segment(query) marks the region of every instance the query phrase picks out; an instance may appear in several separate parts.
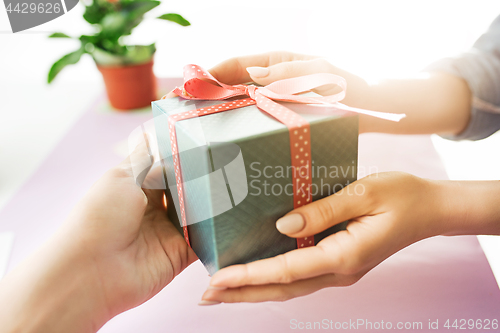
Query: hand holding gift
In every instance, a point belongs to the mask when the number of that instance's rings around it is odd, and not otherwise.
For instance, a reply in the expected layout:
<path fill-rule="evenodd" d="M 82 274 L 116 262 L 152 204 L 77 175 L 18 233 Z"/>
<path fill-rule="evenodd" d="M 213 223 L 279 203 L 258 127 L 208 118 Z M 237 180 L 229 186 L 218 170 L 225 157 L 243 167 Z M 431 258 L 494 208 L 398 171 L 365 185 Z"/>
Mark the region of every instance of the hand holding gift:
<path fill-rule="evenodd" d="M 213 276 L 211 283 L 203 297 L 204 301 L 214 305 L 220 302 L 256 302 L 274 300 L 284 300 L 308 294 L 325 287 L 349 285 L 357 281 L 380 262 L 401 249 L 419 240 L 436 235 L 469 234 L 498 234 L 500 230 L 496 220 L 500 214 L 487 193 L 498 193 L 500 189 L 496 183 L 431 181 L 400 173 L 387 173 L 367 177 L 348 186 L 336 194 L 295 210 L 278 220 L 276 227 L 282 233 L 292 237 L 308 237 L 348 219 L 347 229 L 331 235 L 321 241 L 314 248 L 300 249 L 272 258 L 222 269 Z M 221 63 L 209 71 L 223 82 L 234 83 L 253 81 L 260 84 L 268 84 L 277 80 L 320 72 L 328 72 L 340 75 L 346 79 L 349 88 L 343 102 L 351 106 L 397 113 L 403 111 L 408 115 L 402 122 L 396 123 L 369 116 L 359 115 L 359 132 L 420 133 L 456 133 L 461 131 L 467 122 L 470 93 L 463 79 L 445 74 L 435 74 L 428 77 L 402 80 L 390 80 L 371 86 L 355 75 L 339 69 L 322 59 L 284 52 L 275 52 L 266 54 L 234 58 Z M 330 89 L 314 91 L 320 94 L 332 94 Z M 364 188 L 356 192 L 355 185 Z M 484 210 L 478 209 L 483 205 L 489 208 Z"/>
<path fill-rule="evenodd" d="M 274 222 L 289 211 L 334 193 L 356 180 L 357 166 L 358 113 L 398 121 L 405 115 L 383 113 L 348 107 L 338 102 L 345 97 L 346 82 L 342 77 L 329 73 L 318 73 L 279 80 L 262 87 L 251 85 L 226 85 L 197 65 L 186 65 L 184 69 L 184 84 L 173 91 L 179 98 L 166 98 L 152 103 L 160 157 L 165 168 L 167 196 L 170 200 L 169 215 L 174 223 L 181 227 L 186 240 L 211 274 L 224 267 L 271 257 L 298 248 L 312 246 L 328 235 L 344 228 L 346 223 L 333 226 L 317 235 L 294 239 L 279 234 L 274 227 Z M 313 89 L 328 89 L 328 95 L 323 96 L 309 93 Z"/>
<path fill-rule="evenodd" d="M 197 259 L 195 254 L 165 215 L 162 190 L 140 189 L 146 174 L 151 166 L 152 160 L 144 140 L 125 161 L 110 170 L 96 182 L 87 194 L 73 210 L 63 227 L 41 248 L 20 264 L 0 282 L 0 320 L 3 332 L 95 332 L 115 315 L 137 306 L 148 300 L 170 283 L 176 275 Z M 146 172 L 136 179 L 133 171 L 136 167 Z"/>
<path fill-rule="evenodd" d="M 456 134 L 461 132 L 466 126 L 470 117 L 471 93 L 465 80 L 456 76 L 437 72 L 427 73 L 423 72 L 412 77 L 400 79 L 387 79 L 370 84 L 360 77 L 333 65 L 322 58 L 288 52 L 279 51 L 262 54 L 238 57 L 227 60 L 215 66 L 209 71 L 220 81 L 227 84 L 238 84 L 252 81 L 264 86 L 278 80 L 318 73 L 330 73 L 343 77 L 347 83 L 346 97 L 341 102 L 352 107 L 398 114 L 402 113 L 406 114 L 406 118 L 399 123 L 389 122 L 375 117 L 360 115 L 359 122 L 359 133 L 374 132 L 401 134 Z M 330 95 L 338 91 L 333 86 L 312 90 L 321 95 Z"/>
<path fill-rule="evenodd" d="M 473 182 L 430 181 L 403 173 L 392 172 L 371 175 L 352 184 L 335 194 L 295 210 L 277 221 L 276 226 L 280 232 L 291 237 L 308 237 L 349 219 L 346 230 L 340 231 L 325 238 L 314 247 L 296 250 L 271 258 L 242 265 L 231 266 L 218 271 L 212 278 L 209 286 L 202 298 L 205 303 L 282 301 L 306 295 L 327 287 L 347 286 L 356 282 L 385 259 L 405 247 L 422 239 L 438 235 L 454 234 L 499 233 L 499 226 L 494 224 L 499 215 L 498 209 L 494 210 L 495 200 L 485 194 L 489 191 L 500 194 L 500 187 L 496 184 Z M 467 213 L 482 217 L 482 222 L 464 219 Z M 478 208 L 485 204 L 491 209 L 486 212 Z"/>
<path fill-rule="evenodd" d="M 143 179 L 136 180 L 131 173 L 135 165 L 149 171 L 151 160 L 143 144 L 131 157 L 102 177 L 72 213 L 64 227 L 43 247 L 6 276 L 0 283 L 0 321 L 4 330 L 94 332 L 113 316 L 152 297 L 183 269 L 197 258 L 165 215 L 161 191 L 141 190 L 139 186 Z M 400 173 L 388 173 L 368 177 L 347 186 L 336 194 L 295 209 L 278 220 L 273 237 L 277 239 L 305 238 L 350 219 L 347 228 L 335 234 L 323 235 L 316 246 L 293 250 L 276 257 L 221 269 L 213 277 L 210 288 L 203 296 L 204 304 L 248 301 L 283 300 L 307 294 L 324 287 L 347 285 L 355 282 L 380 262 L 398 250 L 418 240 L 435 235 L 500 234 L 499 182 L 465 182 L 431 181 Z M 360 116 L 372 120 L 361 127 L 365 130 L 404 133 L 426 133 L 434 129 L 439 132 L 458 133 L 467 122 L 471 96 L 463 81 L 455 77 L 438 75 L 425 79 L 397 80 L 369 88 L 363 103 L 357 105 L 356 89 L 347 95 L 345 102 L 355 107 L 366 107 L 386 112 L 404 110 L 408 115 L 407 120 L 396 127 L 393 123 Z M 329 67 L 325 62 L 283 53 L 262 56 L 236 59 L 215 68 L 212 73 L 223 82 L 234 83 L 259 80 L 258 75 L 246 76 L 245 67 L 270 65 L 269 73 L 280 66 L 284 77 L 294 77 L 301 60 Z M 351 88 L 355 77 L 343 74 Z M 359 91 L 364 91 L 365 84 L 361 82 Z M 282 61 L 291 62 L 273 68 Z M 184 106 L 193 107 L 190 100 Z M 290 73 L 285 69 L 292 63 Z M 335 126 L 336 120 L 326 124 Z M 264 61 L 255 64 L 256 58 Z"/>

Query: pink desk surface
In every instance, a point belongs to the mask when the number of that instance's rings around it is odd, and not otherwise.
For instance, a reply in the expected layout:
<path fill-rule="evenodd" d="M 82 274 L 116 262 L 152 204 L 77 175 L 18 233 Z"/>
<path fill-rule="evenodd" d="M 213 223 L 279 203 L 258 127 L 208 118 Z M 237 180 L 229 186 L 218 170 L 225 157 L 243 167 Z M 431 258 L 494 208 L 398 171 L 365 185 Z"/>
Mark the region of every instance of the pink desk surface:
<path fill-rule="evenodd" d="M 209 277 L 200 262 L 195 262 L 154 298 L 142 305 L 116 317 L 102 328 L 101 332 L 278 332 L 297 331 L 292 323 L 330 321 L 341 323 L 360 320 L 368 321 L 375 325 L 390 322 L 395 327 L 398 322 L 422 322 L 423 332 L 428 331 L 428 323 L 438 321 L 440 331 L 455 331 L 442 327 L 447 319 L 500 319 L 500 292 L 486 259 L 475 237 L 438 237 L 417 243 L 397 253 L 370 272 L 358 283 L 350 287 L 325 289 L 308 296 L 281 303 L 243 304 L 225 304 L 209 307 L 198 307 L 197 303 L 209 282 Z M 10 263 L 9 270 L 48 238 L 63 221 L 71 209 L 93 183 L 109 168 L 122 159 L 114 153 L 114 147 L 125 139 L 132 130 L 153 116 L 148 112 L 134 113 L 102 112 L 104 101 L 101 97 L 81 118 L 55 148 L 38 170 L 0 213 L 0 231 L 15 231 L 16 239 Z M 409 172 L 422 177 L 445 180 L 446 176 L 442 164 L 428 136 L 396 136 L 371 134 L 360 136 L 359 153 L 360 172 L 398 170 Z M 171 79 L 162 81 L 166 87 L 173 87 L 178 81 Z M 362 324 L 356 331 L 371 331 Z"/>

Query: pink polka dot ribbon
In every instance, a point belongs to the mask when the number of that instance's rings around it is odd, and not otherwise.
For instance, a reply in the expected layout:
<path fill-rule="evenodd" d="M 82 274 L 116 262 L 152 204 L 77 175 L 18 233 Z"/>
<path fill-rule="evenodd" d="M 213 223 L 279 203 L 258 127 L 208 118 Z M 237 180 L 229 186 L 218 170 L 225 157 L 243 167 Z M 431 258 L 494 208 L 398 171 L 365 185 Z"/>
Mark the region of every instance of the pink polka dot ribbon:
<path fill-rule="evenodd" d="M 228 101 L 221 104 L 175 114 L 169 116 L 169 127 L 172 151 L 183 231 L 186 242 L 190 245 L 185 210 L 185 202 L 175 126 L 176 122 L 184 120 L 230 110 L 255 104 L 259 109 L 285 125 L 289 130 L 291 162 L 293 173 L 294 209 L 304 206 L 312 201 L 311 190 L 311 145 L 309 124 L 303 117 L 272 100 L 328 106 L 340 110 L 370 115 L 389 120 L 399 121 L 404 115 L 389 114 L 353 108 L 337 103 L 345 97 L 346 81 L 342 77 L 327 73 L 321 73 L 276 81 L 264 87 L 258 87 L 251 85 L 227 85 L 218 81 L 208 72 L 196 65 L 186 65 L 184 69 L 184 87 L 177 87 L 173 92 L 183 98 L 191 100 L 224 100 L 239 96 L 246 96 L 250 98 Z M 322 86 L 331 84 L 338 85 L 342 90 L 338 93 L 327 96 L 309 97 L 300 94 Z M 297 238 L 297 249 L 314 245 L 314 237 Z"/>

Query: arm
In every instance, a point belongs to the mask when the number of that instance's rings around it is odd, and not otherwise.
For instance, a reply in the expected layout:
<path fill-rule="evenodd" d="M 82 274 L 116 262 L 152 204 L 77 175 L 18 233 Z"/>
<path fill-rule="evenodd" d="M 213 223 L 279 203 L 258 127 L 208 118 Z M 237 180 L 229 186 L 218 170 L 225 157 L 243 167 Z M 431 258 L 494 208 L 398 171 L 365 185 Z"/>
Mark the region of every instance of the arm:
<path fill-rule="evenodd" d="M 487 137 L 500 129 L 500 97 L 498 93 L 500 86 L 500 15 L 490 26 L 488 30 L 476 41 L 470 50 L 454 57 L 439 60 L 427 67 L 420 77 L 403 80 L 386 80 L 372 86 L 368 106 L 376 110 L 391 112 L 403 112 L 398 110 L 407 110 L 408 121 L 402 121 L 399 127 L 372 119 L 360 119 L 360 125 L 367 125 L 365 130 L 370 131 L 397 133 L 437 133 L 443 135 L 447 138 L 457 140 L 465 139 L 474 140 L 482 139 Z"/>
<path fill-rule="evenodd" d="M 195 260 L 196 256 L 173 225 L 166 217 L 162 190 L 141 189 L 136 183 L 143 183 L 139 177 L 146 177 L 141 171 L 151 168 L 151 158 L 143 141 L 130 157 L 104 175 L 74 209 L 63 226 L 52 239 L 0 281 L 0 320 L 2 332 L 95 332 L 110 319 L 118 314 L 143 303 L 155 295 L 186 267 Z"/>
<path fill-rule="evenodd" d="M 390 79 L 384 80 L 370 86 L 367 94 L 366 101 L 358 107 L 392 113 L 404 113 L 408 116 L 398 123 L 390 122 L 377 118 L 360 115 L 360 133 L 369 132 L 380 132 L 398 134 L 430 134 L 434 133 L 445 134 L 458 134 L 465 129 L 469 121 L 472 96 L 466 81 L 456 76 L 442 73 L 424 73 L 412 78 L 404 79 Z"/>
<path fill-rule="evenodd" d="M 70 240 L 58 235 L 5 277 L 0 283 L 0 320 L 3 332 L 95 332 L 111 317 L 100 282 L 95 273 L 94 264 Z"/>
<path fill-rule="evenodd" d="M 408 116 L 398 123 L 360 115 L 360 133 L 369 132 L 381 132 L 403 134 L 418 134 L 431 133 L 454 134 L 460 133 L 466 127 L 470 117 L 471 93 L 466 81 L 456 76 L 442 73 L 423 73 L 412 78 L 400 79 L 388 79 L 370 85 L 363 79 L 339 68 L 320 58 L 284 52 L 272 52 L 266 54 L 247 56 L 230 59 L 212 68 L 210 72 L 222 82 L 233 84 L 253 81 L 262 85 L 266 85 L 280 79 L 324 72 L 335 74 L 344 77 L 347 81 L 347 92 L 346 97 L 342 102 L 350 106 L 384 112 L 397 113 L 404 113 Z M 325 87 L 314 92 L 324 95 L 333 94 L 335 87 Z"/>
<path fill-rule="evenodd" d="M 248 302 L 281 301 L 305 295 L 326 287 L 352 285 L 378 264 L 399 250 L 417 241 L 437 235 L 500 234 L 500 207 L 497 202 L 500 195 L 500 182 L 470 182 L 432 181 L 401 173 L 384 173 L 367 177 L 351 184 L 338 193 L 292 211 L 276 222 L 277 229 L 282 233 L 294 238 L 311 236 L 345 220 L 350 220 L 346 230 L 329 236 L 313 247 L 295 250 L 273 258 L 225 268 L 214 274 L 209 287 L 203 296 L 203 300 L 214 302 Z"/>
<path fill-rule="evenodd" d="M 315 247 L 295 250 L 273 258 L 222 269 L 213 276 L 210 286 L 203 296 L 203 300 L 214 302 L 257 302 L 271 300 L 284 300 L 308 294 L 325 287 L 349 285 L 357 281 L 375 266 L 397 251 L 419 240 L 437 235 L 500 234 L 500 207 L 498 203 L 500 192 L 500 182 L 466 182 L 432 181 L 396 172 L 365 177 L 336 194 L 293 211 L 277 221 L 276 227 L 282 233 L 292 237 L 310 236 L 343 221 L 349 220 L 346 230 L 325 238 Z M 231 59 L 212 68 L 212 74 L 225 83 L 233 83 L 253 81 L 262 85 L 281 79 L 321 72 L 328 72 L 342 76 L 347 80 L 347 93 L 344 103 L 351 106 L 393 113 L 406 113 L 407 117 L 398 124 L 360 115 L 360 132 L 381 132 L 405 134 L 438 133 L 458 138 L 481 139 L 500 129 L 500 57 L 498 41 L 500 22 L 500 18 L 475 46 L 479 50 L 450 63 L 430 68 L 437 73 L 425 74 L 412 78 L 386 80 L 370 85 L 359 77 L 335 67 L 322 59 L 280 52 Z M 332 87 L 321 87 L 316 93 L 327 95 L 335 92 Z M 364 188 L 360 196 L 352 188 L 357 186 Z"/>

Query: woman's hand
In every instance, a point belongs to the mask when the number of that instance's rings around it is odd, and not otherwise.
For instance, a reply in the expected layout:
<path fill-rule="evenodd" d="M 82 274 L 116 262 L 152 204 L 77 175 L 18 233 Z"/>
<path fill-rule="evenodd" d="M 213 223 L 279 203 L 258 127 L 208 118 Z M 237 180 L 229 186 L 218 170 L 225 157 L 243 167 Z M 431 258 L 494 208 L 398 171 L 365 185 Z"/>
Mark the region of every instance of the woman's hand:
<path fill-rule="evenodd" d="M 298 54 L 282 51 L 276 51 L 263 54 L 238 57 L 227 60 L 210 69 L 210 73 L 220 81 L 227 84 L 234 84 L 247 83 L 252 81 L 260 85 L 267 85 L 275 81 L 284 79 L 318 73 L 331 73 L 341 76 L 347 80 L 347 93 L 343 103 L 347 104 L 354 107 L 363 107 L 367 96 L 368 88 L 368 84 L 362 78 L 336 67 L 323 58 L 307 55 Z M 338 87 L 334 86 L 324 86 L 313 91 L 321 95 L 329 95 L 337 92 Z"/>
<path fill-rule="evenodd" d="M 328 236 L 313 247 L 294 250 L 279 256 L 242 265 L 231 266 L 218 271 L 212 278 L 209 287 L 201 299 L 207 302 L 248 302 L 281 301 L 309 294 L 326 287 L 351 285 L 388 257 L 410 244 L 431 236 L 445 234 L 500 234 L 500 211 L 497 200 L 500 190 L 500 182 L 467 182 L 433 181 L 402 173 L 383 173 L 370 176 L 349 185 L 341 191 L 331 196 L 294 210 L 276 222 L 279 232 L 295 238 L 309 237 L 343 221 L 349 220 L 347 230 Z"/>
<path fill-rule="evenodd" d="M 116 167 L 108 171 L 92 188 L 72 212 L 66 223 L 51 240 L 27 260 L 22 263 L 0 282 L 0 321 L 5 331 L 42 332 L 94 332 L 115 315 L 139 305 L 152 297 L 168 284 L 177 275 L 197 258 L 177 230 L 166 217 L 162 190 L 141 190 L 140 185 L 151 165 L 152 159 L 144 142 L 137 147 L 132 155 Z"/>
<path fill-rule="evenodd" d="M 349 106 L 383 112 L 394 113 L 406 113 L 406 118 L 397 123 L 365 115 L 359 115 L 359 133 L 378 132 L 401 134 L 428 134 L 432 133 L 447 134 L 457 134 L 464 130 L 469 121 L 472 96 L 466 81 L 458 77 L 442 73 L 420 73 L 409 78 L 386 79 L 370 84 L 360 77 L 335 66 L 322 58 L 280 51 L 261 54 L 238 57 L 227 60 L 217 65 L 210 70 L 211 74 L 220 81 L 227 84 L 234 84 L 245 83 L 252 81 L 262 85 L 267 85 L 277 80 L 317 73 L 331 73 L 343 77 L 347 82 L 346 97 L 341 102 Z M 338 92 L 337 87 L 325 86 L 313 91 L 321 95 L 328 95 Z"/>

